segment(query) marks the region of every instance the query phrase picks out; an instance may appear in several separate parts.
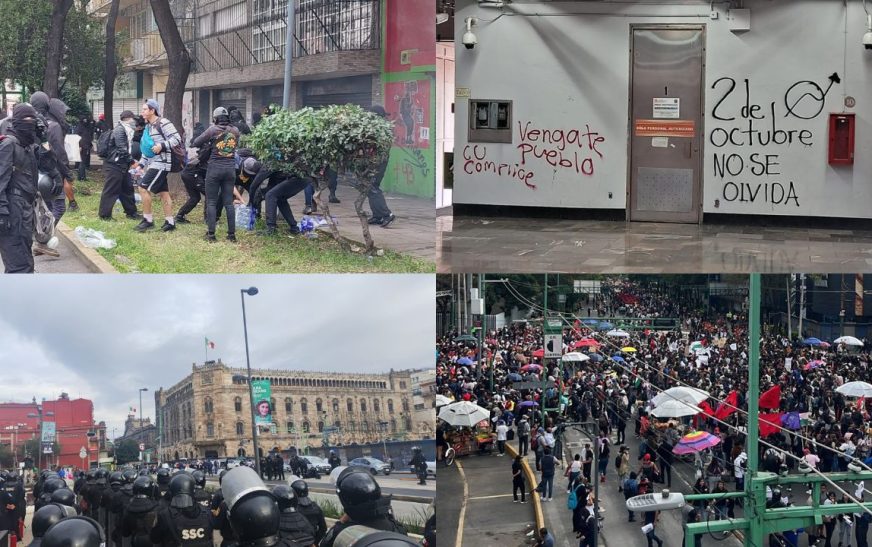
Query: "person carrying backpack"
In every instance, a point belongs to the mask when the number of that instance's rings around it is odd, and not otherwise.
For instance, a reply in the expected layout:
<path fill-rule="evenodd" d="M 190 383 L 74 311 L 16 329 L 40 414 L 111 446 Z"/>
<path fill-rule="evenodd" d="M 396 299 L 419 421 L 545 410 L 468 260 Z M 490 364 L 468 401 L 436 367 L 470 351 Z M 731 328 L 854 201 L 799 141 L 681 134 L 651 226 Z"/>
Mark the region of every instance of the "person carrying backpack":
<path fill-rule="evenodd" d="M 213 112 L 213 124 L 191 144 L 196 148 L 210 142 L 212 150 L 207 169 L 205 184 L 206 190 L 207 232 L 205 236 L 206 241 L 216 242 L 215 231 L 219 194 L 227 216 L 228 230 L 227 237 L 228 241 L 235 242 L 235 216 L 233 208 L 233 191 L 236 179 L 235 162 L 234 156 L 238 146 L 240 134 L 239 130 L 230 124 L 229 114 L 226 108 L 218 107 Z"/>
<path fill-rule="evenodd" d="M 113 130 L 104 132 L 99 138 L 97 148 L 98 156 L 103 159 L 104 187 L 102 191 L 98 212 L 99 217 L 103 220 L 112 220 L 112 212 L 116 200 L 120 200 L 123 209 L 128 219 L 134 220 L 139 219 L 135 203 L 133 184 L 129 170 L 133 162 L 130 151 L 135 127 L 135 121 L 133 112 L 126 110 L 121 113 L 119 124 Z"/>
<path fill-rule="evenodd" d="M 637 475 L 635 472 L 631 472 L 628 478 L 624 481 L 622 486 L 625 500 L 627 500 L 637 495 L 638 495 L 638 486 Z M 633 522 L 636 520 L 633 512 L 628 510 L 628 516 L 629 514 L 628 522 Z"/>
<path fill-rule="evenodd" d="M 147 125 L 142 137 L 142 153 L 145 158 L 152 156 L 147 164 L 145 172 L 139 182 L 139 190 L 143 206 L 143 219 L 134 230 L 141 232 L 154 228 L 152 209 L 152 194 L 160 195 L 165 221 L 160 230 L 166 232 L 175 230 L 175 219 L 172 212 L 172 202 L 169 190 L 167 177 L 174 167 L 173 149 L 182 143 L 182 137 L 171 121 L 159 115 L 159 103 L 153 99 L 148 99 L 143 105 L 141 113 Z M 147 141 L 151 143 L 149 148 Z"/>

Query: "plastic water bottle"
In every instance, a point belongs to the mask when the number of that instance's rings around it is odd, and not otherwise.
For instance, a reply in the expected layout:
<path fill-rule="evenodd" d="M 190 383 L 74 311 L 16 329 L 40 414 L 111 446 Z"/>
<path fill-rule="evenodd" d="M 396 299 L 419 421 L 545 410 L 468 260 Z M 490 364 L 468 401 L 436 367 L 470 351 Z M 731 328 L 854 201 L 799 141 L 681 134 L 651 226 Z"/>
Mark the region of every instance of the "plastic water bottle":
<path fill-rule="evenodd" d="M 52 236 L 47 243 L 47 247 L 51 249 L 55 249 L 57 248 L 59 244 L 59 240 L 56 236 Z"/>
<path fill-rule="evenodd" d="M 254 207 L 249 206 L 249 216 L 246 228 L 249 231 L 253 231 L 255 227 L 256 213 Z"/>

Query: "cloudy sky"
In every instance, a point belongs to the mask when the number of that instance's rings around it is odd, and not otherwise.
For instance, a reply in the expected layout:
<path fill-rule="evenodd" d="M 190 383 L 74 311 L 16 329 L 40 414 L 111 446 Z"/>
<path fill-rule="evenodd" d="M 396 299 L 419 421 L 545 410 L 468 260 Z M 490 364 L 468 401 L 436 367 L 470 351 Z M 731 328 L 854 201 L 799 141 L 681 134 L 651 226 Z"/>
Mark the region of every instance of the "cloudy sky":
<path fill-rule="evenodd" d="M 3 276 L 0 282 L 0 402 L 20 402 L 56 398 L 62 391 L 94 401 L 96 421 L 106 421 L 108 435 L 121 435 L 129 406 L 138 407 L 138 387 L 150 388 L 143 396 L 144 416 L 154 416 L 153 390 L 170 387 L 190 372 L 192 363 L 205 359 L 205 336 L 217 345 L 208 356 L 238 367 L 246 364 L 239 289 L 255 285 L 261 293 L 253 297 L 245 295 L 252 368 L 376 372 L 432 366 L 435 325 L 435 280 L 433 275 L 317 275 L 235 276 L 227 275 L 57 276 Z"/>

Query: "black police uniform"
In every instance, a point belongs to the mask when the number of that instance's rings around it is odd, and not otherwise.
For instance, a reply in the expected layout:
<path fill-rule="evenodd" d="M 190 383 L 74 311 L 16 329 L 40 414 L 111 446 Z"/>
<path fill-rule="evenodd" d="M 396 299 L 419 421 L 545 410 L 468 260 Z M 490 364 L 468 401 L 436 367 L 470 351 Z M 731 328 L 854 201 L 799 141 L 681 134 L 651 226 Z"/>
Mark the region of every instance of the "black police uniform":
<path fill-rule="evenodd" d="M 125 509 L 122 516 L 121 529 L 122 537 L 126 538 L 131 537 L 131 547 L 153 547 L 150 538 L 150 534 L 156 523 L 158 511 L 158 504 L 154 500 L 143 497 L 134 497 Z"/>
<path fill-rule="evenodd" d="M 0 255 L 3 261 L 6 273 L 34 273 L 34 261 L 31 247 L 34 227 L 34 205 L 36 201 L 38 172 L 37 161 L 34 146 L 22 146 L 9 127 L 7 134 L 0 141 Z"/>
<path fill-rule="evenodd" d="M 13 494 L 5 491 L 0 491 L 0 531 L 7 531 L 18 536 L 18 508 Z M 8 505 L 14 505 L 12 509 L 7 508 Z"/>
<path fill-rule="evenodd" d="M 311 522 L 296 509 L 291 507 L 283 510 L 280 515 L 279 532 L 280 537 L 295 542 L 300 545 L 305 545 L 309 546 L 316 543 L 315 536 L 315 530 Z"/>
<path fill-rule="evenodd" d="M 152 542 L 159 545 L 181 547 L 212 547 L 212 532 L 213 528 L 207 510 L 195 502 L 193 506 L 186 508 L 169 507 L 159 513 L 157 523 L 153 529 L 150 536 Z"/>
<path fill-rule="evenodd" d="M 210 508 L 211 510 L 213 527 L 219 531 L 222 537 L 221 547 L 226 547 L 233 544 L 236 540 L 236 536 L 230 524 L 228 517 L 228 510 L 221 490 L 219 489 L 212 497 Z"/>
<path fill-rule="evenodd" d="M 414 467 L 419 480 L 419 484 L 426 484 L 426 473 L 427 467 L 426 460 L 421 452 L 416 452 L 413 456 L 409 464 Z"/>
<path fill-rule="evenodd" d="M 197 487 L 194 492 L 193 496 L 194 502 L 209 510 L 212 497 L 206 492 L 204 488 Z"/>
<path fill-rule="evenodd" d="M 323 512 L 320 507 L 308 498 L 299 498 L 297 510 L 301 514 L 311 523 L 315 531 L 315 541 L 320 543 L 327 533 L 327 527 L 325 518 Z"/>
<path fill-rule="evenodd" d="M 111 529 L 107 531 L 109 537 L 115 545 L 121 545 L 122 541 L 122 520 L 124 511 L 132 499 L 133 495 L 132 490 L 132 484 L 123 485 L 118 491 L 112 493 L 108 507 L 109 512 L 113 515 L 113 525 Z"/>
<path fill-rule="evenodd" d="M 333 547 L 335 541 L 337 537 L 345 528 L 356 525 L 363 525 L 374 529 L 399 533 L 404 535 L 408 535 L 406 529 L 394 519 L 390 504 L 390 496 L 386 496 L 372 503 L 372 507 L 368 518 L 362 519 L 353 519 L 346 523 L 338 522 L 329 530 L 327 534 L 319 543 L 319 547 Z"/>

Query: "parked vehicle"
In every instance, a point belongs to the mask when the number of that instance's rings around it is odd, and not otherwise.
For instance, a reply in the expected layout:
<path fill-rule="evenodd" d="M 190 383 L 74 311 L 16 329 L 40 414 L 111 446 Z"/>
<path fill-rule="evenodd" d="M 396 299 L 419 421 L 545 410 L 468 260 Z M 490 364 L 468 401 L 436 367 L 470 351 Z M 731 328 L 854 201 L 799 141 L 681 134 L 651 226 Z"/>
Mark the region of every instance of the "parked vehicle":
<path fill-rule="evenodd" d="M 390 465 L 380 460 L 373 458 L 357 458 L 349 462 L 349 466 L 357 466 L 368 467 L 373 475 L 376 475 L 380 472 L 387 476 L 391 473 Z"/>

